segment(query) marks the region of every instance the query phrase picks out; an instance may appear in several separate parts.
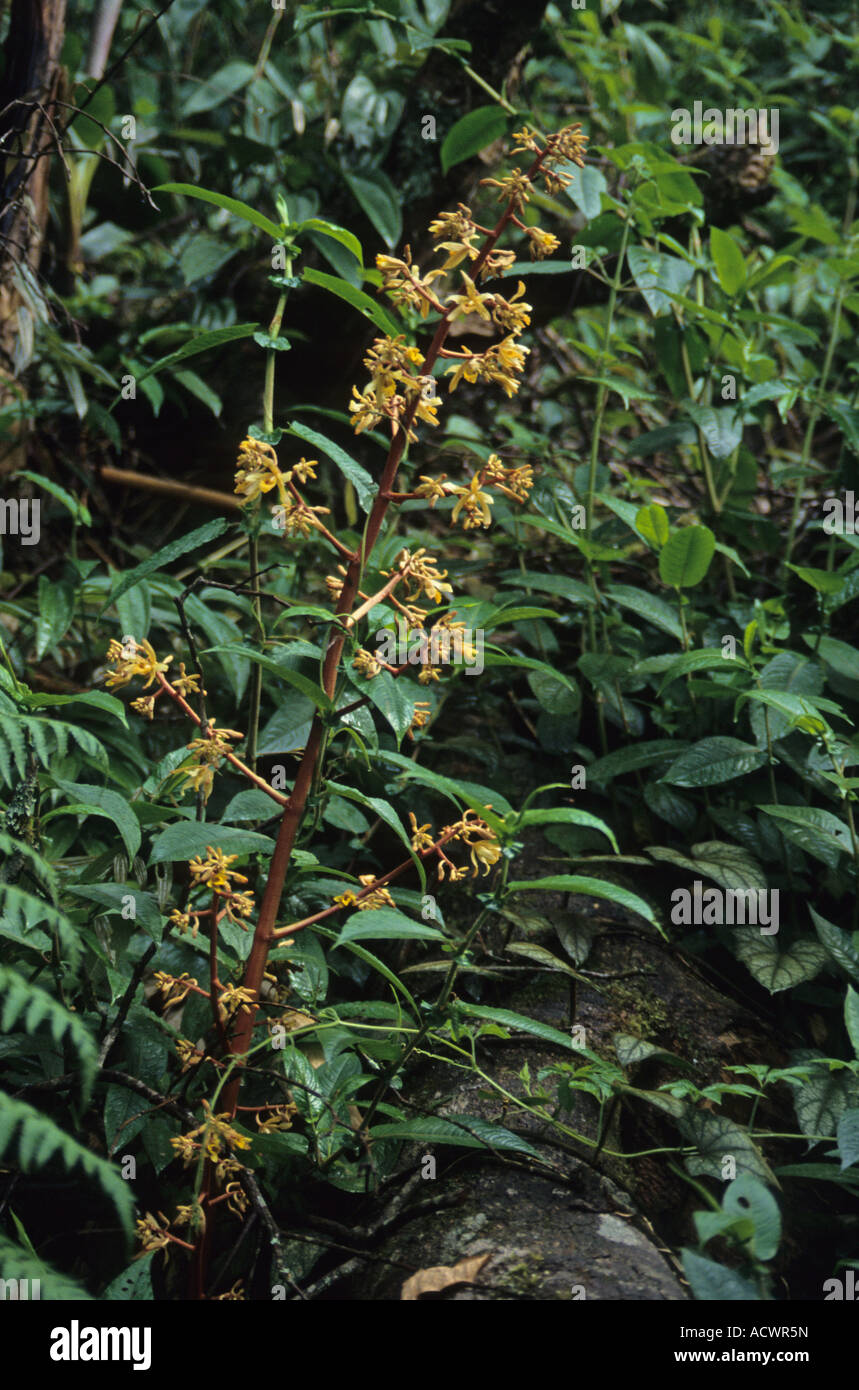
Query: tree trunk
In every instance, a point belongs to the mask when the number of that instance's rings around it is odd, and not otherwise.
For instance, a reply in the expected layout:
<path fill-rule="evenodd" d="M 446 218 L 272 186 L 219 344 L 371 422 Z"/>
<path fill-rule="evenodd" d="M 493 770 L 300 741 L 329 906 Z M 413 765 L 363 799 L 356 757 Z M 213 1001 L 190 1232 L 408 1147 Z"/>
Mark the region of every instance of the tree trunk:
<path fill-rule="evenodd" d="M 18 379 L 30 359 L 35 325 L 41 307 L 37 276 L 48 213 L 48 173 L 59 69 L 59 57 L 63 42 L 66 0 L 12 0 L 9 32 L 5 44 L 5 69 L 0 84 L 0 150 L 4 156 L 0 170 L 0 418 L 8 411 L 4 429 L 0 433 L 0 474 L 7 474 L 24 465 L 26 425 L 26 394 Z"/>

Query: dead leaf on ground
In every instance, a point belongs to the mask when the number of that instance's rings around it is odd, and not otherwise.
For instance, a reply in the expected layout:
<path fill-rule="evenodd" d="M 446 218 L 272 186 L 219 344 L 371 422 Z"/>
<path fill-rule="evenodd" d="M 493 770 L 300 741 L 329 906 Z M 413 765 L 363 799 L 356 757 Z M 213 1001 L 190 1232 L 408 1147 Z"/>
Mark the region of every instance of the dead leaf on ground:
<path fill-rule="evenodd" d="M 451 1267 L 439 1266 L 420 1270 L 410 1277 L 402 1286 L 401 1301 L 417 1301 L 424 1294 L 440 1292 L 454 1285 L 475 1282 L 476 1276 L 490 1257 L 491 1252 L 482 1255 L 464 1258 Z"/>

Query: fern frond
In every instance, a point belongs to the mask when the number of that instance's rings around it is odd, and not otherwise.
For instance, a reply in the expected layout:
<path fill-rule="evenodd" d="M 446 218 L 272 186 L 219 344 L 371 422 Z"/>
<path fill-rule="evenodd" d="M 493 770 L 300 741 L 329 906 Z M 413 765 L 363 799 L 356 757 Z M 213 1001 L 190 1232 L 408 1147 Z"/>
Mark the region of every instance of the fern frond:
<path fill-rule="evenodd" d="M 0 934 L 39 951 L 44 950 L 44 936 L 39 940 L 28 940 L 26 936 L 38 926 L 43 926 L 55 933 L 71 970 L 75 971 L 80 963 L 82 948 L 77 929 L 61 911 L 42 899 L 13 884 L 0 884 Z"/>
<path fill-rule="evenodd" d="M 20 1019 L 27 1034 L 32 1034 L 45 1022 L 49 1023 L 51 1035 L 58 1044 L 67 1035 L 75 1051 L 81 1073 L 84 1098 L 89 1099 L 97 1067 L 97 1046 L 82 1020 L 67 1009 L 47 991 L 26 981 L 18 972 L 0 965 L 0 1029 L 8 1033 Z"/>
<path fill-rule="evenodd" d="M 93 1301 L 92 1296 L 78 1283 L 45 1263 L 36 1255 L 0 1235 L 0 1277 L 7 1282 L 4 1292 L 4 1298 L 9 1299 L 8 1281 L 17 1281 L 19 1289 L 21 1280 L 27 1281 L 29 1299 L 37 1298 L 43 1301 Z M 34 1291 L 36 1285 L 38 1292 Z"/>
<path fill-rule="evenodd" d="M 97 1182 L 105 1196 L 111 1201 L 127 1234 L 132 1235 L 134 1200 L 129 1186 L 120 1176 L 115 1166 L 68 1135 L 49 1117 L 40 1113 L 27 1103 L 0 1092 L 0 1159 L 14 1147 L 13 1140 L 18 1130 L 17 1161 L 24 1171 L 43 1169 L 53 1158 L 59 1158 L 67 1171 L 80 1167 L 92 1179 Z"/>

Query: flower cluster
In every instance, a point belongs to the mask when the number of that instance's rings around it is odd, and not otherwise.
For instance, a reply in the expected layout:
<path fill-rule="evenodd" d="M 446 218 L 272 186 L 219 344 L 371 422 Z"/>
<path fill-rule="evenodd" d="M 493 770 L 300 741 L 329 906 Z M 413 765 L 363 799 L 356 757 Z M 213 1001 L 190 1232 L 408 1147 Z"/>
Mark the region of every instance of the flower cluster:
<path fill-rule="evenodd" d="M 308 537 L 312 530 L 322 527 L 316 518 L 330 513 L 330 509 L 306 504 L 298 493 L 293 482 L 294 478 L 304 485 L 309 480 L 315 480 L 318 461 L 302 458 L 288 470 L 281 470 L 274 447 L 260 440 L 248 437 L 240 444 L 235 479 L 234 492 L 244 499 L 243 506 L 276 488 L 279 501 L 272 508 L 274 528 L 291 536 L 297 534 Z"/>
<path fill-rule="evenodd" d="M 145 677 L 144 690 L 157 681 L 160 674 L 166 671 L 173 659 L 170 655 L 160 662 L 151 644 L 146 639 L 141 643 L 136 642 L 133 636 L 124 636 L 121 642 L 111 638 L 106 659 L 115 668 L 105 676 L 105 684 L 110 688 L 123 687 L 136 677 Z"/>
<path fill-rule="evenodd" d="M 216 923 L 225 918 L 245 931 L 254 908 L 253 895 L 243 889 L 236 889 L 233 884 L 246 884 L 248 878 L 229 867 L 236 859 L 238 855 L 226 855 L 218 849 L 208 845 L 206 857 L 196 856 L 189 861 L 192 891 L 201 888 L 214 895 L 224 904 L 216 909 Z M 211 914 L 212 908 L 190 907 L 185 911 L 174 910 L 170 917 L 171 924 L 183 935 L 190 930 L 192 937 L 196 938 L 201 918 Z"/>
<path fill-rule="evenodd" d="M 447 482 L 447 474 L 435 479 L 422 475 L 413 495 L 428 499 L 432 508 L 440 497 L 456 496 L 457 500 L 452 513 L 452 525 L 460 520 L 464 530 L 487 526 L 492 522 L 491 509 L 494 498 L 483 489 L 490 485 L 514 500 L 524 503 L 533 484 L 533 470 L 529 464 L 507 469 L 497 454 L 493 453 L 467 486 Z"/>
<path fill-rule="evenodd" d="M 239 740 L 245 736 L 239 731 L 221 729 L 210 723 L 204 731 L 205 736 L 192 740 L 187 746 L 191 754 L 190 764 L 181 769 L 186 785 L 190 785 L 196 793 L 202 793 L 204 800 L 208 800 L 214 785 L 214 770 L 231 751 L 230 740 Z"/>

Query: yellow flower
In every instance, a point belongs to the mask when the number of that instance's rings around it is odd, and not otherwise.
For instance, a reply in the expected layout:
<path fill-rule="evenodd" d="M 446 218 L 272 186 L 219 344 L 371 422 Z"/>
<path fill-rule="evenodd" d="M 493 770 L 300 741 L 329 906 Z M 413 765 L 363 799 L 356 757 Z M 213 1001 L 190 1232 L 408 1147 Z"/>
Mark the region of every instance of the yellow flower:
<path fill-rule="evenodd" d="M 484 868 L 484 876 L 489 873 L 491 866 L 501 857 L 501 846 L 493 839 L 480 839 L 470 846 L 470 859 L 474 867 L 473 877 L 478 877 L 479 865 Z"/>
<path fill-rule="evenodd" d="M 459 495 L 452 514 L 452 524 L 456 524 L 460 514 L 464 511 L 463 529 L 467 530 L 481 526 L 486 527 L 490 525 L 492 520 L 491 507 L 493 500 L 490 494 L 482 491 L 479 476 L 475 475 L 467 488 L 458 486 L 454 489 Z"/>
<path fill-rule="evenodd" d="M 147 697 L 141 697 L 130 702 L 130 707 L 147 719 L 152 720 L 153 718 L 155 702 L 155 696 L 149 696 Z"/>
<path fill-rule="evenodd" d="M 525 293 L 525 283 L 519 280 L 517 291 L 506 301 L 501 295 L 495 295 L 492 311 L 492 317 L 501 329 L 514 333 L 519 333 L 531 323 L 530 314 L 532 306 L 526 303 L 518 304 L 514 303 Z"/>
<path fill-rule="evenodd" d="M 105 684 L 112 688 L 123 687 L 137 676 L 147 676 L 143 689 L 151 685 L 158 677 L 159 673 L 164 673 L 174 657 L 169 656 L 159 663 L 154 649 L 147 640 L 137 644 L 134 638 L 124 638 L 122 645 L 114 639 L 110 641 L 107 656 L 108 661 L 115 666 L 115 671 L 109 672 L 105 679 Z"/>
<path fill-rule="evenodd" d="M 234 492 L 245 499 L 245 503 L 252 501 L 276 486 L 282 491 L 284 479 L 277 460 L 277 456 L 272 446 L 261 441 L 247 437 L 240 445 Z"/>
<path fill-rule="evenodd" d="M 307 460 L 302 457 L 296 465 L 292 468 L 291 473 L 298 477 L 299 481 L 304 484 L 310 479 L 316 480 L 316 474 L 314 470 L 318 467 L 318 460 Z"/>
<path fill-rule="evenodd" d="M 356 895 L 351 892 L 346 892 L 333 898 L 333 903 L 340 907 L 351 907 L 356 901 Z"/>
<path fill-rule="evenodd" d="M 543 259 L 559 248 L 560 242 L 554 235 L 536 227 L 530 227 L 525 229 L 530 242 L 530 254 L 532 259 Z"/>
<path fill-rule="evenodd" d="M 508 175 L 499 180 L 487 178 L 480 181 L 482 185 L 497 186 L 500 190 L 497 201 L 512 200 L 514 209 L 521 210 L 529 200 L 532 189 L 531 183 L 527 176 L 517 167 Z"/>
<path fill-rule="evenodd" d="M 208 886 L 213 892 L 226 893 L 230 891 L 230 879 L 242 883 L 248 882 L 246 876 L 232 870 L 228 866 L 238 858 L 238 854 L 226 855 L 218 848 L 207 846 L 206 859 L 196 856 L 189 861 L 189 867 L 194 887 Z"/>
<path fill-rule="evenodd" d="M 456 306 L 449 316 L 450 322 L 454 322 L 458 318 L 474 313 L 486 320 L 490 320 L 490 313 L 486 305 L 491 305 L 494 299 L 492 295 L 479 293 L 473 281 L 466 273 L 461 271 L 460 274 L 465 286 L 464 292 L 460 294 L 448 295 L 446 302 Z"/>
<path fill-rule="evenodd" d="M 413 719 L 407 732 L 410 738 L 414 740 L 414 731 L 425 727 L 431 716 L 431 708 L 428 701 L 418 701 L 415 703 Z"/>
<path fill-rule="evenodd" d="M 428 833 L 431 829 L 430 822 L 418 827 L 416 818 L 413 812 L 408 813 L 412 828 L 411 839 L 411 846 L 413 851 L 417 852 L 432 847 L 434 842 L 432 834 Z"/>
<path fill-rule="evenodd" d="M 381 673 L 383 668 L 377 658 L 370 652 L 363 649 L 359 649 L 351 665 L 360 673 L 365 675 L 367 679 L 371 679 Z"/>
<path fill-rule="evenodd" d="M 357 903 L 358 910 L 362 911 L 389 906 L 396 906 L 387 888 L 381 887 L 360 898 Z M 371 873 L 359 876 L 359 882 L 366 887 L 375 882 L 376 875 Z"/>
<path fill-rule="evenodd" d="M 169 1232 L 169 1223 L 164 1213 L 159 1213 L 160 1220 L 164 1223 L 161 1227 L 155 1216 L 147 1212 L 145 1217 L 136 1221 L 137 1235 L 143 1249 L 147 1253 L 165 1248 L 172 1241 Z"/>
<path fill-rule="evenodd" d="M 437 480 L 421 474 L 418 487 L 414 489 L 416 496 L 429 499 L 431 507 L 434 507 L 436 501 L 440 498 L 444 498 L 449 490 L 443 485 L 448 475 L 443 474 Z"/>

